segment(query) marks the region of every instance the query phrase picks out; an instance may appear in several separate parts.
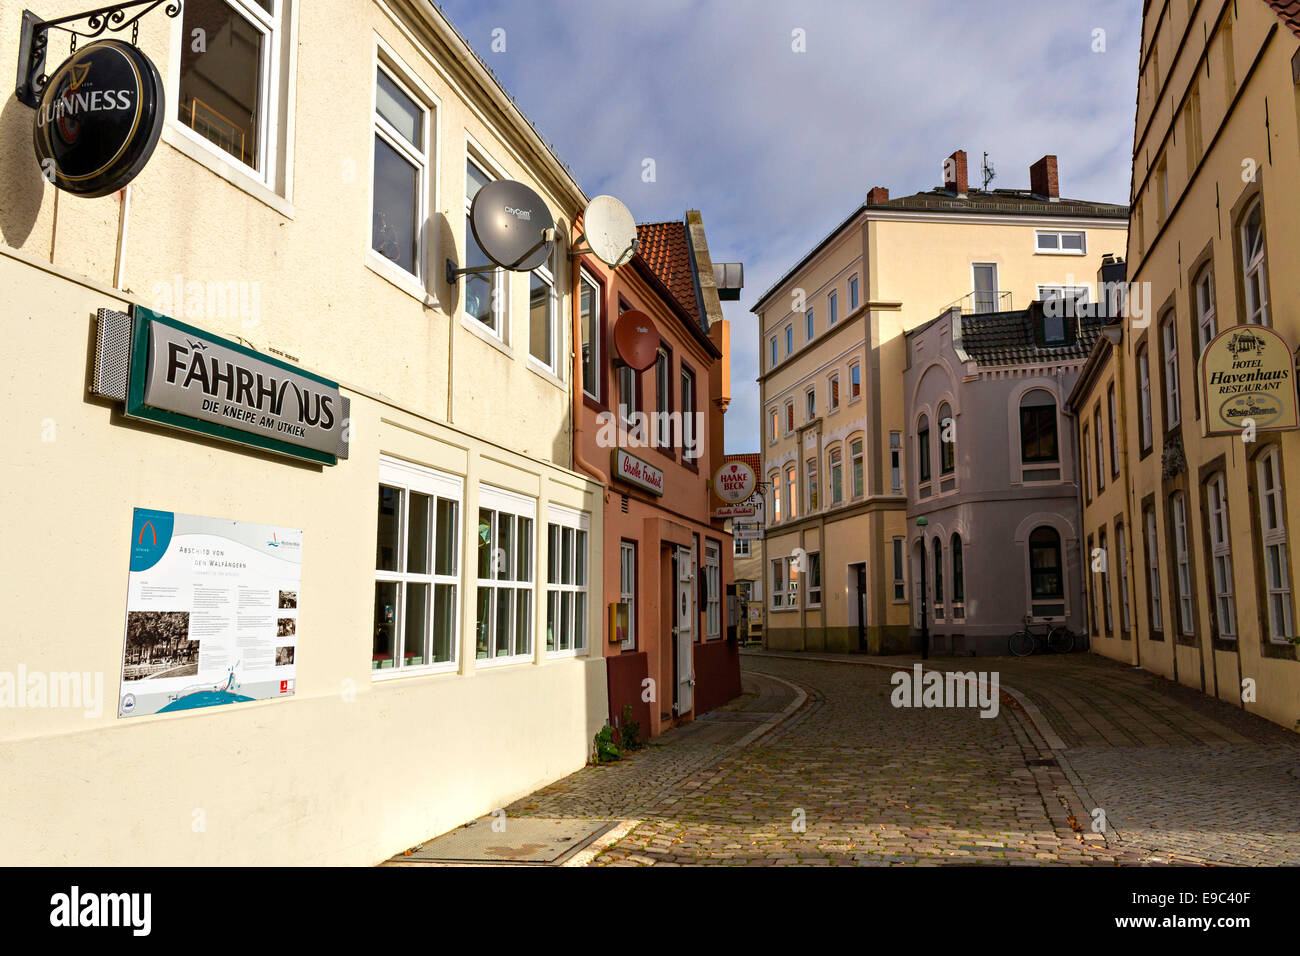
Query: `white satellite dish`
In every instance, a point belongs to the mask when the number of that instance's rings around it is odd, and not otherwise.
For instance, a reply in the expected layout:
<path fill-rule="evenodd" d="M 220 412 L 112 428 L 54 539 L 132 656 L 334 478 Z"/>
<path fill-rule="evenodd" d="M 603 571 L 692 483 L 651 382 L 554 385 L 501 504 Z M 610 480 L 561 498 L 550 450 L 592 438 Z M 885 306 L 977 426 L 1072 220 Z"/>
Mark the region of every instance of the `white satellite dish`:
<path fill-rule="evenodd" d="M 583 215 L 583 231 L 589 250 L 602 261 L 611 267 L 616 268 L 630 261 L 637 250 L 637 240 L 636 225 L 632 214 L 622 202 L 612 196 L 602 195 L 591 200 Z"/>

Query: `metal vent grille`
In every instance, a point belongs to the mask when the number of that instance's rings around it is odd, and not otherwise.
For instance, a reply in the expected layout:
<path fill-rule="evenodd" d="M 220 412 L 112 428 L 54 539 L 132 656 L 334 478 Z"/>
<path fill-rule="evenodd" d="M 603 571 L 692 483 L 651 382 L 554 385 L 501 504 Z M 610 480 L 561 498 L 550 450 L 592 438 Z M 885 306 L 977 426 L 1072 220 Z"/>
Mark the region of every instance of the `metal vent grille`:
<path fill-rule="evenodd" d="M 131 339 L 131 318 L 125 313 L 108 309 L 100 309 L 97 313 L 95 359 L 91 390 L 92 394 L 121 401 L 126 401 Z"/>
<path fill-rule="evenodd" d="M 624 514 L 628 513 L 629 503 L 629 496 L 624 493 L 621 497 L 621 510 Z"/>

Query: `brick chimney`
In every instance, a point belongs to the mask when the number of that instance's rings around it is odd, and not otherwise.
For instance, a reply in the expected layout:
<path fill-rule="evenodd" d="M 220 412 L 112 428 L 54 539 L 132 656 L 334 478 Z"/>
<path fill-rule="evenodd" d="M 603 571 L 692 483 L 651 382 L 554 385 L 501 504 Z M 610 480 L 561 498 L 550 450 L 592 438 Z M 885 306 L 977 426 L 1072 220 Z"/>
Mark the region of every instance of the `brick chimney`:
<path fill-rule="evenodd" d="M 877 205 L 885 203 L 889 201 L 889 188 L 877 186 L 872 188 L 868 191 L 866 201 L 867 205 Z"/>
<path fill-rule="evenodd" d="M 964 150 L 956 150 L 944 163 L 943 169 L 944 175 L 944 188 L 960 197 L 965 197 L 968 192 L 968 180 L 967 155 Z"/>
<path fill-rule="evenodd" d="M 1059 199 L 1059 185 L 1057 159 L 1056 155 L 1047 155 L 1031 166 L 1030 173 L 1031 192 L 1036 196 L 1046 198 L 1054 201 Z"/>

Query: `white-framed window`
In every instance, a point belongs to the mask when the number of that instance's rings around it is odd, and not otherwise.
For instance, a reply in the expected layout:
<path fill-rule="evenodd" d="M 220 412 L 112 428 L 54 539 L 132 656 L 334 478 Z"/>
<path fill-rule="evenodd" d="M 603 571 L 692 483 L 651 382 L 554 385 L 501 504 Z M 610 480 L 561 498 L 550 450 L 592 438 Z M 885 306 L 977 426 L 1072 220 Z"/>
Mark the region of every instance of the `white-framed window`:
<path fill-rule="evenodd" d="M 770 340 L 770 356 L 769 369 L 775 367 L 778 363 L 778 338 L 774 336 Z"/>
<path fill-rule="evenodd" d="M 850 403 L 854 402 L 861 398 L 861 365 L 856 362 L 850 365 L 850 388 L 849 399 Z"/>
<path fill-rule="evenodd" d="M 747 539 L 733 538 L 733 556 L 738 557 L 747 557 L 751 556 L 751 541 Z"/>
<path fill-rule="evenodd" d="M 1150 375 L 1150 371 L 1148 351 L 1144 348 L 1138 356 L 1139 400 L 1140 418 L 1140 433 L 1142 448 L 1146 449 L 1152 447 L 1152 421 Z"/>
<path fill-rule="evenodd" d="M 1161 326 L 1164 354 L 1163 358 L 1165 378 L 1166 428 L 1172 428 L 1179 424 L 1181 417 L 1177 344 L 1177 333 L 1174 314 L 1172 311 Z"/>
<path fill-rule="evenodd" d="M 694 372 L 682 365 L 681 372 L 681 409 L 683 460 L 685 462 L 698 460 L 701 455 L 701 450 L 696 432 L 696 380 Z"/>
<path fill-rule="evenodd" d="M 1240 229 L 1242 256 L 1243 280 L 1245 293 L 1246 321 L 1252 324 L 1271 325 L 1269 306 L 1265 242 L 1262 221 L 1262 202 L 1257 199 L 1242 222 Z"/>
<path fill-rule="evenodd" d="M 769 444 L 776 444 L 780 434 L 780 413 L 778 408 L 771 408 L 769 418 L 770 431 L 769 436 Z"/>
<path fill-rule="evenodd" d="M 798 589 L 797 572 L 790 557 L 783 557 L 770 560 L 771 575 L 770 604 L 771 610 L 781 610 L 797 607 L 798 599 Z"/>
<path fill-rule="evenodd" d="M 997 311 L 999 306 L 998 283 L 998 267 L 996 263 L 989 263 L 972 263 L 972 305 L 974 313 L 989 313 Z"/>
<path fill-rule="evenodd" d="M 618 368 L 617 374 L 618 392 L 618 416 L 625 426 L 633 427 L 633 414 L 639 410 L 639 373 L 628 365 L 623 365 Z"/>
<path fill-rule="evenodd" d="M 1219 638 L 1232 638 L 1236 635 L 1231 554 L 1231 542 L 1227 507 L 1226 484 L 1223 473 L 1218 473 L 1207 482 L 1207 505 L 1218 631 Z"/>
<path fill-rule="evenodd" d="M 843 499 L 843 453 L 841 447 L 837 446 L 830 449 L 828 453 L 829 499 L 830 505 L 839 505 Z"/>
<path fill-rule="evenodd" d="M 902 493 L 902 439 L 901 432 L 893 431 L 890 434 L 891 487 L 891 491 L 895 493 Z"/>
<path fill-rule="evenodd" d="M 1189 543 L 1185 499 L 1181 492 L 1171 496 L 1171 512 L 1173 521 L 1175 560 L 1177 575 L 1180 626 L 1182 635 L 1189 636 L 1194 634 L 1195 625 L 1193 607 Z"/>
<path fill-rule="evenodd" d="M 809 608 L 817 608 L 822 606 L 822 588 L 820 551 L 806 552 L 806 595 L 805 606 Z"/>
<path fill-rule="evenodd" d="M 806 420 L 811 421 L 816 417 L 816 395 L 815 388 L 809 388 L 805 393 L 806 415 Z"/>
<path fill-rule="evenodd" d="M 172 67 L 176 93 L 175 127 L 186 140 L 256 183 L 279 192 L 288 172 L 281 165 L 289 151 L 288 124 L 292 79 L 284 64 L 291 58 L 288 37 L 288 0 L 188 0 L 174 26 Z"/>
<path fill-rule="evenodd" d="M 636 602 L 637 580 L 637 551 L 635 542 L 622 541 L 620 545 L 620 601 L 628 606 L 628 621 L 626 635 L 621 644 L 622 650 L 636 650 Z"/>
<path fill-rule="evenodd" d="M 850 472 L 851 494 L 854 499 L 865 495 L 865 464 L 864 441 L 861 437 L 850 441 Z"/>
<path fill-rule="evenodd" d="M 1129 581 L 1129 565 L 1126 527 L 1120 525 L 1116 530 L 1116 539 L 1119 561 L 1121 626 L 1123 631 L 1128 632 L 1131 627 L 1131 599 Z"/>
<path fill-rule="evenodd" d="M 705 640 L 709 641 L 721 639 L 721 546 L 717 541 L 706 540 L 704 546 L 705 625 Z"/>
<path fill-rule="evenodd" d="M 795 408 L 793 399 L 789 399 L 785 401 L 786 423 L 786 434 L 788 435 L 793 433 L 795 429 Z"/>
<path fill-rule="evenodd" d="M 1287 534 L 1285 522 L 1285 499 L 1283 495 L 1279 451 L 1275 445 L 1259 455 L 1256 461 L 1260 508 L 1260 517 L 1266 588 L 1267 592 L 1269 639 L 1277 643 L 1287 643 L 1295 634 L 1287 552 Z"/>
<path fill-rule="evenodd" d="M 776 523 L 782 520 L 782 491 L 781 476 L 779 472 L 772 472 L 769 476 L 769 482 L 771 489 L 773 519 Z"/>
<path fill-rule="evenodd" d="M 828 400 L 828 408 L 831 413 L 838 410 L 840 404 L 839 387 L 839 375 L 837 373 L 831 375 L 828 380 L 829 399 Z"/>
<path fill-rule="evenodd" d="M 1197 311 L 1197 318 L 1199 350 L 1203 351 L 1218 333 L 1217 327 L 1214 282 L 1212 264 L 1207 264 L 1198 275 L 1194 285 L 1194 294 Z"/>
<path fill-rule="evenodd" d="M 477 533 L 476 658 L 482 662 L 531 660 L 533 653 L 533 631 L 534 555 L 533 532 L 536 501 L 528 497 L 485 485 L 480 485 Z"/>
<path fill-rule="evenodd" d="M 789 517 L 792 519 L 796 518 L 798 513 L 797 500 L 797 470 L 795 464 L 791 464 L 786 468 L 787 489 L 786 500 L 788 505 Z"/>
<path fill-rule="evenodd" d="M 529 358 L 554 376 L 559 374 L 559 356 L 560 348 L 559 299 L 554 267 L 556 252 L 552 250 L 551 260 L 529 273 Z"/>
<path fill-rule="evenodd" d="M 455 669 L 458 658 L 460 520 L 463 484 L 460 478 L 394 459 L 381 458 L 378 495 L 374 622 L 372 649 L 372 668 L 375 678 Z"/>
<path fill-rule="evenodd" d="M 809 512 L 815 512 L 819 507 L 819 477 L 818 460 L 815 456 L 806 459 L 805 465 L 807 496 L 807 507 Z"/>
<path fill-rule="evenodd" d="M 1149 593 L 1151 608 L 1151 627 L 1154 632 L 1163 632 L 1163 617 L 1162 594 L 1159 566 L 1159 544 L 1157 534 L 1156 516 L 1154 509 L 1148 509 L 1145 515 L 1147 546 Z"/>
<path fill-rule="evenodd" d="M 1118 479 L 1120 470 L 1119 449 L 1119 433 L 1116 392 L 1114 381 L 1108 387 L 1107 394 L 1110 462 L 1111 466 L 1111 474 L 1113 479 Z"/>
<path fill-rule="evenodd" d="M 1101 601 L 1103 612 L 1104 628 L 1107 633 L 1113 633 L 1113 626 L 1109 566 L 1110 556 L 1108 552 L 1107 531 L 1103 528 L 1099 534 L 1099 547 L 1102 554 L 1100 577 Z"/>
<path fill-rule="evenodd" d="M 371 251 L 381 270 L 396 267 L 406 277 L 413 278 L 422 289 L 427 286 L 427 224 L 431 199 L 432 140 L 433 134 L 432 110 L 427 97 L 404 72 L 399 72 L 395 63 L 376 51 L 373 121 L 373 169 L 371 199 L 372 238 Z"/>
<path fill-rule="evenodd" d="M 933 556 L 932 571 L 933 605 L 934 619 L 937 621 L 945 619 L 944 607 L 945 601 L 944 578 L 944 566 L 942 540 L 936 536 L 932 541 L 932 552 Z"/>
<path fill-rule="evenodd" d="M 496 267 L 485 273 L 464 275 L 463 307 L 465 316 L 476 322 L 492 336 L 507 343 L 508 290 L 509 286 L 506 270 Z M 471 224 L 471 211 L 474 198 L 480 189 L 495 178 L 486 162 L 467 151 L 466 168 L 466 186 L 464 203 L 465 223 L 464 227 L 465 255 L 464 268 L 485 268 L 493 265 L 474 236 Z"/>
<path fill-rule="evenodd" d="M 805 312 L 806 335 L 806 339 L 809 343 L 815 338 L 815 313 L 813 307 L 808 307 Z"/>
<path fill-rule="evenodd" d="M 1094 410 L 1094 423 L 1096 463 L 1096 482 L 1099 495 L 1106 485 L 1105 473 L 1105 450 L 1100 409 Z"/>
<path fill-rule="evenodd" d="M 1082 230 L 1035 230 L 1035 252 L 1041 254 L 1082 256 L 1086 254 L 1086 232 Z"/>
<path fill-rule="evenodd" d="M 671 420 L 669 413 L 671 409 L 671 357 L 665 349 L 661 348 L 657 353 L 655 367 L 656 409 L 656 442 L 658 448 L 668 448 L 672 446 Z"/>
<path fill-rule="evenodd" d="M 794 348 L 794 339 L 793 324 L 788 324 L 785 329 L 786 356 L 792 355 Z"/>
<path fill-rule="evenodd" d="M 601 390 L 601 292 L 600 285 L 583 269 L 579 271 L 579 320 L 581 336 L 581 357 L 584 394 L 600 402 Z"/>
<path fill-rule="evenodd" d="M 1081 305 L 1089 303 L 1091 290 L 1086 286 L 1077 286 L 1057 284 L 1037 284 L 1037 297 L 1039 301 L 1046 302 L 1050 299 L 1060 299 L 1067 302 Z M 1073 314 L 1072 310 L 1067 307 L 1066 314 Z"/>
<path fill-rule="evenodd" d="M 855 274 L 850 277 L 848 282 L 850 309 L 851 313 L 858 308 L 860 300 L 860 293 L 859 276 Z"/>
<path fill-rule="evenodd" d="M 588 588 L 588 544 L 590 520 L 588 514 L 550 504 L 548 520 L 547 619 L 547 651 L 554 656 L 584 654 L 587 648 Z"/>
<path fill-rule="evenodd" d="M 832 326 L 838 322 L 838 291 L 831 291 L 828 295 L 828 323 Z"/>
<path fill-rule="evenodd" d="M 893 540 L 893 600 L 897 602 L 906 602 L 905 572 L 905 539 L 896 536 Z"/>

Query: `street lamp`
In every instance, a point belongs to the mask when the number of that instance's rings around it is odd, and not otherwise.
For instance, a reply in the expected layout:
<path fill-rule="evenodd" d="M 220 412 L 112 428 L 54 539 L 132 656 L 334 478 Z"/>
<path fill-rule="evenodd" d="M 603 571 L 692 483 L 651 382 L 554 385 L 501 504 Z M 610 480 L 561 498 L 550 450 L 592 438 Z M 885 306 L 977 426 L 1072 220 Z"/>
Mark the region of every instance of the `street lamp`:
<path fill-rule="evenodd" d="M 924 530 L 928 525 L 928 520 L 924 515 L 917 519 L 916 524 L 918 528 L 922 529 L 921 542 L 921 636 L 921 655 L 923 660 L 928 660 L 929 637 L 928 620 L 928 606 L 927 597 L 928 593 L 927 572 L 926 549 Z"/>

